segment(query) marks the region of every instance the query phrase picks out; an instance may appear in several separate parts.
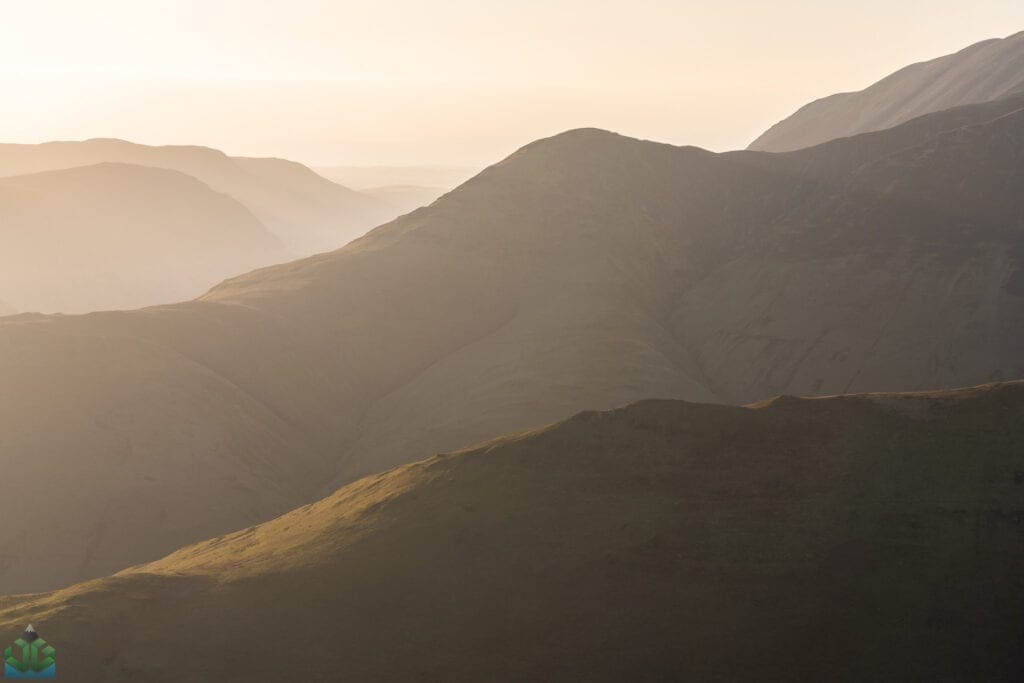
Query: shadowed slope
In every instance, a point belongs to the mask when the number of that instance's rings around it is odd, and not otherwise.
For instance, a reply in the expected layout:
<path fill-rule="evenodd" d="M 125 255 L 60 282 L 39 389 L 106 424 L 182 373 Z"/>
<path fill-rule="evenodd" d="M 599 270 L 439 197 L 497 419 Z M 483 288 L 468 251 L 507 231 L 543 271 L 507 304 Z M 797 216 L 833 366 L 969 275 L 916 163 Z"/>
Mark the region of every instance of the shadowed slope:
<path fill-rule="evenodd" d="M 0 292 L 21 311 L 82 312 L 90 310 L 128 308 L 185 300 L 200 295 L 227 276 L 279 261 L 288 256 L 283 246 L 244 206 L 227 196 L 217 193 L 193 178 L 174 171 L 122 164 L 104 164 L 0 179 Z"/>
<path fill-rule="evenodd" d="M 0 321 L 0 464 L 14 472 L 11 495 L 0 497 L 0 516 L 15 522 L 0 529 L 0 548 L 15 548 L 0 566 L 0 587 L 7 592 L 48 588 L 156 557 L 158 551 L 265 519 L 284 505 L 297 506 L 358 476 L 589 409 L 606 409 L 651 396 L 742 404 L 780 393 L 824 393 L 945 387 L 1024 376 L 1024 307 L 1021 205 L 1024 189 L 1014 155 L 1024 151 L 1020 114 L 1010 114 L 967 128 L 915 127 L 893 149 L 837 145 L 832 161 L 795 155 L 725 154 L 639 141 L 596 130 L 578 130 L 533 143 L 435 202 L 337 251 L 235 277 L 195 302 L 147 311 L 66 318 L 16 318 Z M 46 510 L 61 533 L 18 546 L 37 476 L 15 464 L 27 459 L 45 473 L 54 503 Z M 184 506 L 172 493 L 157 506 L 135 484 L 152 480 L 154 489 L 193 492 Z M 963 211 L 949 211 L 945 201 L 960 194 Z M 264 482 L 280 499 L 259 498 Z M 218 493 L 221 478 L 233 496 Z M 118 500 L 111 510 L 96 502 Z"/>
<path fill-rule="evenodd" d="M 788 118 L 774 125 L 748 147 L 752 150 L 779 152 L 808 147 L 833 139 L 891 127 L 918 116 L 959 106 L 992 100 L 1024 90 L 1024 31 L 1006 38 L 980 42 L 956 53 L 906 67 L 860 92 L 835 94 L 806 105 Z"/>
<path fill-rule="evenodd" d="M 7 599 L 0 611 L 0 624 L 13 633 L 31 620 L 60 650 L 62 673 L 77 681 L 270 680 L 679 680 L 1018 680 L 1024 669 L 1021 651 L 1024 554 L 1019 525 L 1024 512 L 1024 382 L 940 393 L 773 400 L 746 409 L 652 400 L 607 413 L 586 412 L 560 424 L 361 480 L 267 524 L 183 549 L 160 561 L 52 594 Z M 295 647 L 296 625 L 306 646 Z"/>
<path fill-rule="evenodd" d="M 766 154 L 762 152 L 744 151 L 731 152 L 726 155 L 770 168 L 788 168 L 797 176 L 816 181 L 827 180 L 832 183 L 840 183 L 863 166 L 884 160 L 905 150 L 940 145 L 947 135 L 964 128 L 977 127 L 983 131 L 986 125 L 1004 117 L 1011 119 L 1024 108 L 1024 93 L 1017 93 L 979 104 L 966 105 L 924 115 L 890 128 L 854 136 L 838 138 L 812 147 L 782 154 Z"/>

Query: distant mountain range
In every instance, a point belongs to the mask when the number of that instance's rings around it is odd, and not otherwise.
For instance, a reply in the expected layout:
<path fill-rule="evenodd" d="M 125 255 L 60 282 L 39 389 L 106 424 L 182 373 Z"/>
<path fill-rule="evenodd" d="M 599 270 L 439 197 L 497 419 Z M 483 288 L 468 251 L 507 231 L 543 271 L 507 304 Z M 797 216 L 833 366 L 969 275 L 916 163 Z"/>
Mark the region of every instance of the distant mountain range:
<path fill-rule="evenodd" d="M 0 145 L 0 187 L 3 191 L 0 219 L 6 229 L 0 233 L 0 293 L 21 311 L 80 312 L 168 303 L 193 298 L 226 278 L 255 268 L 339 247 L 373 227 L 411 209 L 412 196 L 386 201 L 337 185 L 299 164 L 285 160 L 230 157 L 216 150 L 200 147 L 151 147 L 108 138 L 76 142 L 56 142 L 37 145 Z M 203 207 L 231 203 L 236 216 L 203 213 Z M 115 179 L 112 168 L 100 164 L 117 164 L 123 171 Z M 40 176 L 38 173 L 66 171 L 63 175 Z M 180 175 L 189 176 L 195 182 L 187 184 Z"/>
<path fill-rule="evenodd" d="M 327 166 L 314 168 L 318 173 L 343 185 L 349 186 L 392 207 L 397 216 L 430 204 L 441 196 L 469 179 L 478 172 L 478 168 L 459 166 L 380 166 Z"/>
<path fill-rule="evenodd" d="M 0 321 L 0 458 L 9 492 L 0 497 L 0 547 L 10 549 L 0 567 L 0 591 L 41 590 L 109 573 L 202 538 L 261 522 L 366 474 L 589 409 L 606 409 L 653 397 L 741 404 L 780 394 L 819 394 L 951 387 L 1024 376 L 1024 174 L 1024 106 L 1012 98 L 929 115 L 890 129 L 787 154 L 722 153 L 644 142 L 588 128 L 537 141 L 437 200 L 336 251 L 234 277 L 193 302 L 138 311 L 71 317 L 21 316 Z M 49 532 L 26 543 L 20 531 L 30 523 Z"/>
<path fill-rule="evenodd" d="M 363 193 L 387 203 L 394 208 L 398 215 L 403 215 L 421 207 L 427 206 L 451 189 L 449 188 L 427 187 L 411 185 L 390 185 L 386 186 L 363 189 Z"/>
<path fill-rule="evenodd" d="M 29 617 L 60 650 L 61 675 L 76 681 L 216 681 L 349 680 L 362 681 L 652 681 L 687 680 L 1016 681 L 1024 671 L 1021 519 L 1024 382 L 946 392 L 803 399 L 784 397 L 745 408 L 650 400 L 611 412 L 585 412 L 558 424 L 368 477 L 278 519 L 180 550 L 162 560 L 49 594 L 0 600 L 0 627 L 16 634 Z"/>
<path fill-rule="evenodd" d="M 779 152 L 809 147 L 833 139 L 891 127 L 925 114 L 963 105 L 984 102 L 1024 91 L 1024 31 L 1006 38 L 983 41 L 956 53 L 904 68 L 860 92 L 835 94 L 808 104 L 791 116 L 771 128 L 750 145 L 751 150 Z"/>
<path fill-rule="evenodd" d="M 340 165 L 317 166 L 313 169 L 321 175 L 342 185 L 363 191 L 373 188 L 403 186 L 432 187 L 452 189 L 473 177 L 481 170 L 481 167 L 429 165 L 374 165 L 368 166 Z"/>
<path fill-rule="evenodd" d="M 305 255 L 337 248 L 394 215 L 390 209 L 378 201 L 332 182 L 299 164 L 281 159 L 229 157 L 220 151 L 204 147 L 180 146 L 153 147 L 114 139 L 94 139 L 84 141 L 54 142 L 37 145 L 0 145 L 0 175 L 15 175 L 108 162 L 117 162 L 175 170 L 192 176 L 219 192 L 229 195 L 247 207 L 296 255 Z"/>
<path fill-rule="evenodd" d="M 189 176 L 175 171 L 118 163 L 105 163 L 0 179 L 0 292 L 21 310 L 68 313 L 147 306 L 154 303 L 181 301 L 198 296 L 228 275 L 287 259 L 290 253 L 244 205 Z"/>

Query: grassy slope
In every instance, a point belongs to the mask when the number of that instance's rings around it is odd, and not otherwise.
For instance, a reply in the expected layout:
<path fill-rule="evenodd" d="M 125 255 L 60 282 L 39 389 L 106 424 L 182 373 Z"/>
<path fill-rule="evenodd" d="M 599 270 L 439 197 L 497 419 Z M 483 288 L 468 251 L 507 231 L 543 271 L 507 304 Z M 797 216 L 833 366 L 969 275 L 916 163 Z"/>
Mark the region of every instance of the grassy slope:
<path fill-rule="evenodd" d="M 30 621 L 60 649 L 62 673 L 77 681 L 468 680 L 1017 680 L 1024 668 L 1020 647 L 1024 603 L 1024 382 L 938 393 L 809 399 L 781 398 L 745 408 L 651 400 L 610 412 L 587 412 L 553 426 L 407 466 L 353 483 L 326 499 L 265 524 L 183 549 L 162 560 L 52 594 L 5 599 L 0 617 L 4 632 L 15 632 Z"/>

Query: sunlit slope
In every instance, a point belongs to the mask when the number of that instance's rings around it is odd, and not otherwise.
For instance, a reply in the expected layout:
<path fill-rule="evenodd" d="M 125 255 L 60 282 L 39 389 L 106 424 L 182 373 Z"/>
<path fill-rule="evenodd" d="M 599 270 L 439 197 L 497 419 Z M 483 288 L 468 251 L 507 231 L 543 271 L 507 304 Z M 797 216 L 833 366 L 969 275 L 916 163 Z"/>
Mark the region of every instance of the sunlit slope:
<path fill-rule="evenodd" d="M 942 388 L 1024 376 L 1024 260 L 1020 216 L 1024 214 L 1023 113 L 1013 109 L 950 112 L 948 122 L 920 122 L 791 154 L 717 154 L 636 140 L 588 128 L 535 142 L 433 203 L 337 251 L 232 278 L 195 302 L 146 311 L 68 318 L 8 319 L 1 325 L 0 357 L 0 466 L 33 483 L 26 459 L 50 474 L 51 514 L 66 531 L 26 543 L 0 578 L 3 592 L 47 589 L 154 558 L 182 544 L 265 520 L 280 507 L 259 497 L 264 484 L 293 508 L 358 477 L 589 409 L 606 409 L 653 397 L 741 404 L 774 395 Z M 36 508 L 27 483 L 1 498 L 0 546 L 13 545 Z M 136 482 L 150 477 L 155 488 L 193 491 L 186 501 L 169 493 L 159 523 L 128 527 L 156 509 Z M 246 478 L 243 495 L 225 497 L 203 467 Z M 210 403 L 209 381 L 224 386 L 225 398 Z M 117 512 L 98 510 L 96 500 L 119 499 Z M 85 463 L 100 463 L 86 480 L 75 476 Z"/>
<path fill-rule="evenodd" d="M 6 600 L 0 615 L 5 630 L 15 632 L 30 620 L 59 649 L 61 674 L 77 681 L 270 680 L 716 680 L 1018 680 L 1024 668 L 1021 651 L 1024 555 L 1019 526 L 1024 510 L 1024 382 L 937 393 L 812 399 L 781 398 L 746 408 L 651 400 L 608 413 L 587 412 L 550 427 L 369 477 L 269 523 L 183 549 L 162 560 L 52 594 Z"/>
<path fill-rule="evenodd" d="M 861 91 L 835 94 L 809 103 L 792 115 L 772 127 L 751 144 L 749 149 L 776 152 L 800 149 L 834 139 L 891 127 L 922 115 L 959 106 L 984 102 L 1024 91 L 1024 31 L 1002 39 L 986 40 L 949 55 L 905 67 Z"/>

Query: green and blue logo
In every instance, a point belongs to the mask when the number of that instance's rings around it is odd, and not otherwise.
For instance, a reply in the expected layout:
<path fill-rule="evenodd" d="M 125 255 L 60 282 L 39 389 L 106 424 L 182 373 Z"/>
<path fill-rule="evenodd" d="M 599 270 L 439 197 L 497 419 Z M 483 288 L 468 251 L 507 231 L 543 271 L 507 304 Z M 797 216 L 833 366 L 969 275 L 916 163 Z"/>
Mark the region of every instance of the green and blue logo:
<path fill-rule="evenodd" d="M 40 637 L 33 627 L 29 625 L 22 636 L 4 650 L 4 674 L 7 679 L 54 679 L 56 670 L 56 649 Z"/>

